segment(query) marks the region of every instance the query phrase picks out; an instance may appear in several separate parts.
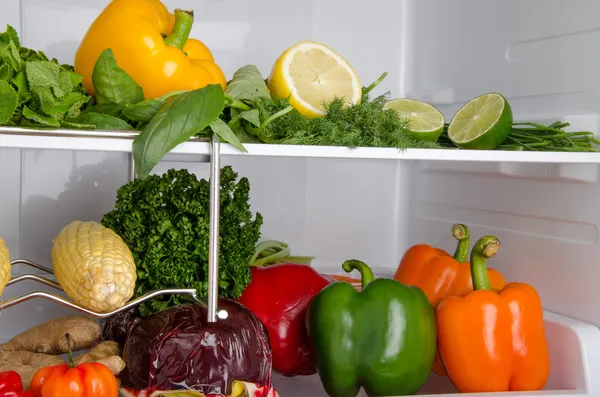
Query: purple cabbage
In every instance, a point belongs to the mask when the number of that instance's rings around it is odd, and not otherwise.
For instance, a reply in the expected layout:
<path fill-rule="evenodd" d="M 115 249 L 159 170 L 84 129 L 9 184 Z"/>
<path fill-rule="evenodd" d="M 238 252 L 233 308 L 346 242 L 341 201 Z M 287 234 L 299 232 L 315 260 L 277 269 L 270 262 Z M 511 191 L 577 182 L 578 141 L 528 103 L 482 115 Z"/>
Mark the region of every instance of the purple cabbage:
<path fill-rule="evenodd" d="M 163 391 L 192 389 L 205 395 L 216 394 L 230 395 L 233 381 L 243 381 L 271 388 L 272 353 L 267 329 L 259 319 L 241 304 L 228 299 L 219 299 L 219 308 L 228 311 L 228 318 L 211 324 L 207 320 L 207 311 L 205 307 L 194 304 L 184 304 L 170 308 L 141 319 L 135 316 L 136 311 L 120 313 L 107 321 L 103 334 L 105 338 L 117 341 L 124 340 L 122 357 L 126 364 L 126 368 L 121 375 L 122 387 L 137 391 L 146 390 L 149 394 L 157 390 Z"/>

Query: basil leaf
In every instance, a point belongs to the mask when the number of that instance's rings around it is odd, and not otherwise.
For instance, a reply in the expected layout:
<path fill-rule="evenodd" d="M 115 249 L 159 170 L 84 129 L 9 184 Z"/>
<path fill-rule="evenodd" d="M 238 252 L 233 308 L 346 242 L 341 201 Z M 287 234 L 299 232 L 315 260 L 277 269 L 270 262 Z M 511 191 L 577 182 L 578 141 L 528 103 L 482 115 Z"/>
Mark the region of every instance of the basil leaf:
<path fill-rule="evenodd" d="M 223 140 L 227 142 L 241 151 L 247 152 L 246 148 L 244 147 L 230 127 L 224 121 L 217 117 L 210 125 L 210 127 L 214 133 L 215 133 Z"/>
<path fill-rule="evenodd" d="M 162 100 L 156 99 L 150 99 L 131 105 L 127 105 L 123 110 L 123 115 L 127 117 L 132 120 L 142 122 L 149 122 L 154 116 L 161 108 L 167 102 Z"/>
<path fill-rule="evenodd" d="M 244 111 L 239 114 L 239 117 L 246 120 L 256 127 L 260 127 L 261 125 L 260 117 L 260 113 L 258 109 L 251 109 L 253 110 Z"/>
<path fill-rule="evenodd" d="M 0 80 L 0 125 L 7 123 L 11 119 L 17 108 L 17 93 L 11 85 L 7 82 L 3 80 Z"/>
<path fill-rule="evenodd" d="M 88 113 L 83 113 L 76 118 L 67 120 L 69 123 L 73 123 L 89 125 L 94 125 L 97 129 L 116 130 L 133 130 L 133 127 L 123 120 L 119 118 L 111 116 L 107 114 L 103 114 L 91 112 L 86 112 Z"/>
<path fill-rule="evenodd" d="M 253 65 L 248 65 L 239 69 L 235 72 L 231 81 L 224 92 L 235 99 L 240 100 L 254 100 L 258 98 L 272 99 L 266 84 L 257 67 Z"/>
<path fill-rule="evenodd" d="M 154 167 L 163 157 L 179 144 L 185 142 L 194 135 L 209 126 L 223 111 L 225 102 L 224 93 L 220 85 L 215 84 L 191 91 L 174 98 L 163 106 L 145 127 L 138 137 L 134 140 L 132 148 L 136 171 L 139 177 L 143 178 L 147 177 Z"/>
<path fill-rule="evenodd" d="M 110 102 L 120 104 L 130 104 L 137 103 L 144 100 L 143 90 L 127 72 L 120 68 L 117 63 L 112 50 L 110 48 L 103 51 L 97 60 L 92 75 L 92 80 L 96 96 L 98 103 L 106 103 Z"/>
<path fill-rule="evenodd" d="M 24 105 L 23 112 L 23 116 L 28 119 L 42 125 L 54 127 L 59 127 L 60 123 L 54 117 L 50 116 L 46 116 L 32 110 L 28 107 Z"/>
<path fill-rule="evenodd" d="M 95 105 L 81 112 L 83 114 L 93 112 L 93 113 L 106 114 L 115 117 L 120 117 L 122 114 L 123 106 L 118 104 L 110 103 L 101 104 Z"/>

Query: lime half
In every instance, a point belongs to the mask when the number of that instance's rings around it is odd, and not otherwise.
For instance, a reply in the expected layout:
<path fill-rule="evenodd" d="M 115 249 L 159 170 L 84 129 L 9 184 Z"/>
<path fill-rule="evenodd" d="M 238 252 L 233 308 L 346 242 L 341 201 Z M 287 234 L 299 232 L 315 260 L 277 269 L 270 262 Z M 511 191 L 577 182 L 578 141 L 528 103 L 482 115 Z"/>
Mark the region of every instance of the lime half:
<path fill-rule="evenodd" d="M 392 109 L 396 110 L 398 117 L 409 121 L 409 124 L 405 130 L 410 135 L 417 139 L 436 142 L 443 131 L 445 124 L 444 116 L 441 112 L 431 105 L 416 100 L 408 99 L 396 99 L 385 103 L 384 108 Z"/>
<path fill-rule="evenodd" d="M 460 148 L 469 149 L 487 150 L 495 148 L 503 142 L 511 131 L 513 119 L 512 111 L 508 102 L 503 96 L 497 93 L 489 93 L 478 97 L 470 101 L 460 108 L 451 121 L 448 128 L 448 136 L 451 141 Z"/>

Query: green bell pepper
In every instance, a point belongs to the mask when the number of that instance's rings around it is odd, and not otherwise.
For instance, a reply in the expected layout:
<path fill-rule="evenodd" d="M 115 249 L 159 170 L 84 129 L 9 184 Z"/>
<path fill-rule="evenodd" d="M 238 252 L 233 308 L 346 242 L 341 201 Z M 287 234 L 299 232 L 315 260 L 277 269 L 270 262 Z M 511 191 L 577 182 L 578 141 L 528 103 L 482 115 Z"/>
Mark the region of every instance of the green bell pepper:
<path fill-rule="evenodd" d="M 326 392 L 332 397 L 356 397 L 362 386 L 369 397 L 415 394 L 426 381 L 432 369 L 436 350 L 437 336 L 434 309 L 421 289 L 405 285 L 393 279 L 381 278 L 375 279 L 371 270 L 365 263 L 355 260 L 348 260 L 342 266 L 347 273 L 357 268 L 361 273 L 362 289 L 359 293 L 350 283 L 340 281 L 329 285 L 312 299 L 307 312 L 307 328 L 319 376 Z"/>

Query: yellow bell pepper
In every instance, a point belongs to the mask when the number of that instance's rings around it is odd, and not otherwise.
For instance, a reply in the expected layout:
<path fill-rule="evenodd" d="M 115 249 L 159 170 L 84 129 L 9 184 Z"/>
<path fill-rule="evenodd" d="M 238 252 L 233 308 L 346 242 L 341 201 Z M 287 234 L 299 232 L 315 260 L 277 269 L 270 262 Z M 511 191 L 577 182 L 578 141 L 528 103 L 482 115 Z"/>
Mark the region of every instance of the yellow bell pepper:
<path fill-rule="evenodd" d="M 105 49 L 110 48 L 120 68 L 126 71 L 143 89 L 146 99 L 155 98 L 176 90 L 189 90 L 201 88 L 210 84 L 221 84 L 225 90 L 226 81 L 224 75 L 206 46 L 198 40 L 188 38 L 194 20 L 192 11 L 175 10 L 173 16 L 159 0 L 112 0 L 91 25 L 77 50 L 74 63 L 75 71 L 83 76 L 83 84 L 88 94 L 94 95 L 92 75 L 96 61 Z M 185 55 L 187 47 L 190 54 Z"/>

